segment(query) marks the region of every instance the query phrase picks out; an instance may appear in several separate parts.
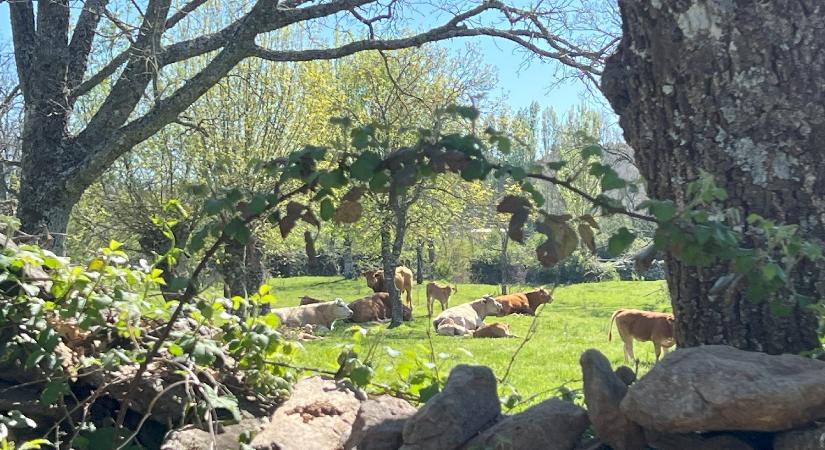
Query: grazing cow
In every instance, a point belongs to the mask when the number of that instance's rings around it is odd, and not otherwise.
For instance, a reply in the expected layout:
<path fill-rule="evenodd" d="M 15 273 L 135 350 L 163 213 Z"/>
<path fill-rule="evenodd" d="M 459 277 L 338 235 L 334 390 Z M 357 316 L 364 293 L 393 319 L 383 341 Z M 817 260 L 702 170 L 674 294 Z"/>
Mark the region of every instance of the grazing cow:
<path fill-rule="evenodd" d="M 448 308 L 449 298 L 454 292 L 457 292 L 457 286 L 452 287 L 448 286 L 441 286 L 433 282 L 429 282 L 426 287 L 428 315 L 432 317 L 433 311 L 433 300 L 438 300 L 440 303 L 443 311 Z"/>
<path fill-rule="evenodd" d="M 611 318 L 608 339 L 612 341 L 613 322 L 615 321 L 620 336 L 624 344 L 624 350 L 625 362 L 635 361 L 633 350 L 633 339 L 641 341 L 653 341 L 656 360 L 657 362 L 662 351 L 666 354 L 668 348 L 675 344 L 673 333 L 674 316 L 672 314 L 628 309 L 619 309 L 613 313 Z"/>
<path fill-rule="evenodd" d="M 322 303 L 325 301 L 307 296 L 303 296 L 300 301 L 300 305 L 306 305 Z"/>
<path fill-rule="evenodd" d="M 379 321 L 391 319 L 391 312 L 392 310 L 388 293 L 376 293 L 376 294 L 359 299 L 352 302 L 348 305 L 353 312 L 352 316 L 349 320 L 356 323 L 361 323 Z M 412 315 L 411 311 L 406 305 L 402 305 L 402 317 L 404 321 L 408 321 L 412 320 Z"/>
<path fill-rule="evenodd" d="M 539 306 L 546 303 L 552 303 L 553 299 L 551 293 L 547 291 L 542 287 L 529 292 L 510 294 L 497 296 L 496 298 L 502 305 L 502 309 L 501 316 L 512 314 L 521 314 L 534 315 Z"/>
<path fill-rule="evenodd" d="M 406 301 L 407 305 L 411 310 L 413 309 L 411 296 L 413 273 L 410 269 L 404 266 L 397 266 L 395 272 L 395 276 L 394 280 L 396 288 L 401 293 L 406 292 Z M 384 280 L 384 273 L 382 269 L 375 271 L 367 271 L 362 274 L 365 278 L 368 286 L 376 293 L 382 292 L 386 292 Z"/>
<path fill-rule="evenodd" d="M 272 313 L 276 314 L 280 319 L 282 325 L 288 327 L 303 327 L 308 324 L 313 326 L 322 325 L 332 331 L 334 321 L 349 318 L 353 313 L 339 297 L 333 301 L 307 305 L 292 307 L 273 309 Z"/>
<path fill-rule="evenodd" d="M 484 325 L 478 329 L 473 333 L 473 338 L 494 338 L 515 337 L 514 335 L 510 334 L 509 327 L 506 323 L 499 322 L 495 322 L 495 323 Z"/>
<path fill-rule="evenodd" d="M 483 321 L 486 316 L 498 314 L 501 310 L 501 304 L 491 296 L 487 295 L 480 299 L 444 310 L 433 320 L 433 324 L 438 334 L 445 335 L 456 335 L 457 330 L 466 335 L 484 325 Z"/>

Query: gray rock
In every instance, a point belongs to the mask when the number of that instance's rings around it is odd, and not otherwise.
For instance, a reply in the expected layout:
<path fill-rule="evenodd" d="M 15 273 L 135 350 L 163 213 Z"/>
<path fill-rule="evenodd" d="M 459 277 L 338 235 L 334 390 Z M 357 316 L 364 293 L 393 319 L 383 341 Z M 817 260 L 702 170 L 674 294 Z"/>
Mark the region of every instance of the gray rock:
<path fill-rule="evenodd" d="M 669 434 L 646 430 L 645 435 L 649 446 L 657 450 L 693 450 L 697 449 L 708 450 L 753 450 L 752 446 L 739 439 L 734 436 L 728 435 L 705 436 L 696 433 L 676 434 Z"/>
<path fill-rule="evenodd" d="M 397 450 L 402 444 L 402 432 L 407 419 L 416 413 L 417 409 L 404 400 L 385 395 L 362 403 L 353 426 L 352 432 L 344 448 L 348 450 L 354 449 L 363 450 Z"/>
<path fill-rule="evenodd" d="M 479 366 L 458 365 L 452 371 L 445 385 L 444 390 L 432 398 L 404 425 L 402 450 L 453 450 L 466 442 L 479 431 L 498 417 L 500 413 L 500 403 L 497 395 L 496 380 L 489 367 Z"/>
<path fill-rule="evenodd" d="M 214 440 L 210 432 L 190 425 L 171 431 L 166 437 L 160 450 L 238 450 L 240 446 L 240 437 L 244 432 L 255 433 L 260 429 L 264 421 L 258 418 L 246 419 L 237 424 L 219 427 L 215 430 Z"/>
<path fill-rule="evenodd" d="M 792 429 L 825 417 L 825 362 L 792 355 L 773 356 L 762 353 L 741 351 L 731 347 L 714 345 L 676 350 L 654 366 L 649 373 L 631 386 L 621 404 L 622 413 L 644 428 L 665 433 L 682 433 L 712 431 L 760 431 L 771 432 Z"/>
<path fill-rule="evenodd" d="M 318 377 L 311 377 L 302 380 L 295 384 L 291 397 L 278 408 L 264 427 L 254 438 L 251 445 L 255 450 L 329 450 L 342 448 L 349 437 L 361 403 L 359 395 L 348 382 L 328 380 Z"/>
<path fill-rule="evenodd" d="M 825 423 L 800 429 L 777 433 L 773 442 L 774 450 L 797 450 L 801 449 L 810 450 L 825 450 Z"/>
<path fill-rule="evenodd" d="M 588 416 L 599 439 L 617 450 L 645 449 L 645 440 L 643 431 L 641 427 L 628 419 L 620 409 L 620 404 L 628 389 L 627 385 L 613 371 L 607 358 L 597 350 L 589 349 L 582 354 L 580 359 L 583 375 L 583 387 Z"/>
<path fill-rule="evenodd" d="M 536 405 L 521 413 L 506 417 L 471 440 L 462 448 L 466 450 L 531 450 L 535 449 L 550 450 L 570 450 L 575 447 L 589 423 L 586 412 L 581 408 L 571 403 L 556 399 L 550 399 Z"/>

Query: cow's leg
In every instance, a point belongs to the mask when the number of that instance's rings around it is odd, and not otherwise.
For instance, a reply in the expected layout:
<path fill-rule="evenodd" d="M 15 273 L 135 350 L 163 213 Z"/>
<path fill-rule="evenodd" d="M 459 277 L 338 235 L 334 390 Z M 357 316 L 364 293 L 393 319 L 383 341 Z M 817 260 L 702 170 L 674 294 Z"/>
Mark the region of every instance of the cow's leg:
<path fill-rule="evenodd" d="M 662 349 L 661 345 L 657 342 L 655 341 L 653 342 L 655 354 L 655 359 L 658 363 Z"/>
<path fill-rule="evenodd" d="M 427 298 L 427 304 L 428 316 L 430 316 L 430 318 L 433 314 L 433 297 L 432 297 L 428 295 Z"/>
<path fill-rule="evenodd" d="M 448 308 L 448 300 L 442 300 L 444 301 L 440 301 L 442 307 L 442 311 L 443 311 Z"/>
<path fill-rule="evenodd" d="M 624 343 L 624 347 L 625 361 L 626 363 L 630 363 L 631 361 L 635 361 L 635 356 L 633 350 L 633 340 L 632 336 L 621 336 Z"/>

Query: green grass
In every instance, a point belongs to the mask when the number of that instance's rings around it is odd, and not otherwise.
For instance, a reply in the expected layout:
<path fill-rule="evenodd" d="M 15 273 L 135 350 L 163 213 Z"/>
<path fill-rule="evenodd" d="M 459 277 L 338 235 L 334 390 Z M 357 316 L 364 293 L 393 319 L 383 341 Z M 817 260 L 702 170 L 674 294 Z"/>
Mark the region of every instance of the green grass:
<path fill-rule="evenodd" d="M 665 282 L 639 282 L 611 282 L 574 285 L 557 288 L 554 294 L 555 302 L 545 306 L 538 319 L 537 332 L 532 340 L 526 344 L 514 363 L 509 382 L 525 398 L 534 395 L 540 400 L 554 395 L 553 389 L 565 383 L 571 388 L 581 387 L 580 353 L 589 348 L 596 348 L 606 355 L 614 366 L 623 363 L 622 343 L 615 334 L 612 342 L 607 341 L 608 324 L 613 310 L 621 308 L 634 308 L 659 311 L 670 311 Z M 438 369 L 445 373 L 454 365 L 461 363 L 486 365 L 492 368 L 497 377 L 501 377 L 522 339 L 480 339 L 438 336 L 431 332 L 435 353 L 443 353 Z M 306 295 L 326 300 L 339 297 L 348 302 L 371 293 L 362 279 L 348 280 L 338 277 L 297 277 L 270 280 L 278 301 L 277 306 L 297 305 L 301 296 Z M 418 352 L 427 352 L 429 348 L 426 327 L 432 327 L 426 315 L 426 297 L 423 285 L 416 285 L 413 290 L 414 320 L 400 327 L 380 333 L 381 347 L 377 366 L 391 366 L 393 359 L 384 351 L 384 347 L 402 351 L 418 348 Z M 352 332 L 346 331 L 352 324 L 338 322 L 334 331 L 324 340 L 304 342 L 305 351 L 297 357 L 296 365 L 329 370 L 337 369 L 336 358 L 342 346 L 352 342 Z M 460 284 L 450 302 L 451 306 L 476 299 L 487 293 L 497 293 L 497 286 Z M 513 315 L 505 317 L 487 317 L 486 323 L 499 321 L 508 323 L 512 333 L 522 337 L 526 334 L 533 317 Z M 640 372 L 647 371 L 654 361 L 652 344 L 637 342 L 634 348 L 637 358 L 641 359 Z M 435 312 L 441 311 L 436 301 Z"/>

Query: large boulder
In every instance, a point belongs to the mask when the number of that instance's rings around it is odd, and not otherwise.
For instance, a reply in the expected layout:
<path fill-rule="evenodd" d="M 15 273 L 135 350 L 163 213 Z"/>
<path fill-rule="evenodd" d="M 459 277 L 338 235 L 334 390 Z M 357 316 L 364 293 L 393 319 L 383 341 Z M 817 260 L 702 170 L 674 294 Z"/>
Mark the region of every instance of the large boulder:
<path fill-rule="evenodd" d="M 599 439 L 608 444 L 615 450 L 632 450 L 645 448 L 645 440 L 643 431 L 641 427 L 628 419 L 620 409 L 620 404 L 628 389 L 627 384 L 613 371 L 607 358 L 597 350 L 589 349 L 582 354 L 580 359 L 583 375 L 583 387 L 588 416 Z"/>
<path fill-rule="evenodd" d="M 350 436 L 361 402 L 361 395 L 348 382 L 328 380 L 318 377 L 310 377 L 296 383 L 291 397 L 275 411 L 270 420 L 254 438 L 251 445 L 255 450 L 326 450 L 342 448 Z"/>
<path fill-rule="evenodd" d="M 353 426 L 352 432 L 344 448 L 348 450 L 356 449 L 361 450 L 397 450 L 402 444 L 402 432 L 407 419 L 416 413 L 417 409 L 404 400 L 385 395 L 362 403 Z"/>
<path fill-rule="evenodd" d="M 497 418 L 500 413 L 500 403 L 497 395 L 496 380 L 489 367 L 479 366 L 458 365 L 452 371 L 445 385 L 444 390 L 432 398 L 404 425 L 402 450 L 452 450 L 460 446 Z"/>
<path fill-rule="evenodd" d="M 819 425 L 778 433 L 774 436 L 773 446 L 774 450 L 796 450 L 800 449 L 813 450 L 825 450 L 825 423 Z"/>
<path fill-rule="evenodd" d="M 696 449 L 709 450 L 754 450 L 754 447 L 734 436 L 725 434 L 710 436 L 706 436 L 696 433 L 674 434 L 659 433 L 652 431 L 646 431 L 645 435 L 648 442 L 648 447 L 658 450 L 692 450 Z"/>
<path fill-rule="evenodd" d="M 774 432 L 795 428 L 825 417 L 825 362 L 792 355 L 773 356 L 762 353 L 742 351 L 728 346 L 702 346 L 677 350 L 654 366 L 648 374 L 631 386 L 621 405 L 622 412 L 644 428 L 669 433 L 681 433 L 730 430 Z"/>
<path fill-rule="evenodd" d="M 210 432 L 191 425 L 174 430 L 169 433 L 161 446 L 160 450 L 201 450 L 213 448 L 223 450 L 240 450 L 240 438 L 243 433 L 255 433 L 263 424 L 263 420 L 256 418 L 250 418 L 233 425 L 222 426 L 215 430 L 214 437 Z"/>
<path fill-rule="evenodd" d="M 572 450 L 589 424 L 586 412 L 581 408 L 571 403 L 556 399 L 550 399 L 536 405 L 518 414 L 504 418 L 468 442 L 462 449 L 467 450 L 530 450 L 534 449 L 553 450 Z"/>

